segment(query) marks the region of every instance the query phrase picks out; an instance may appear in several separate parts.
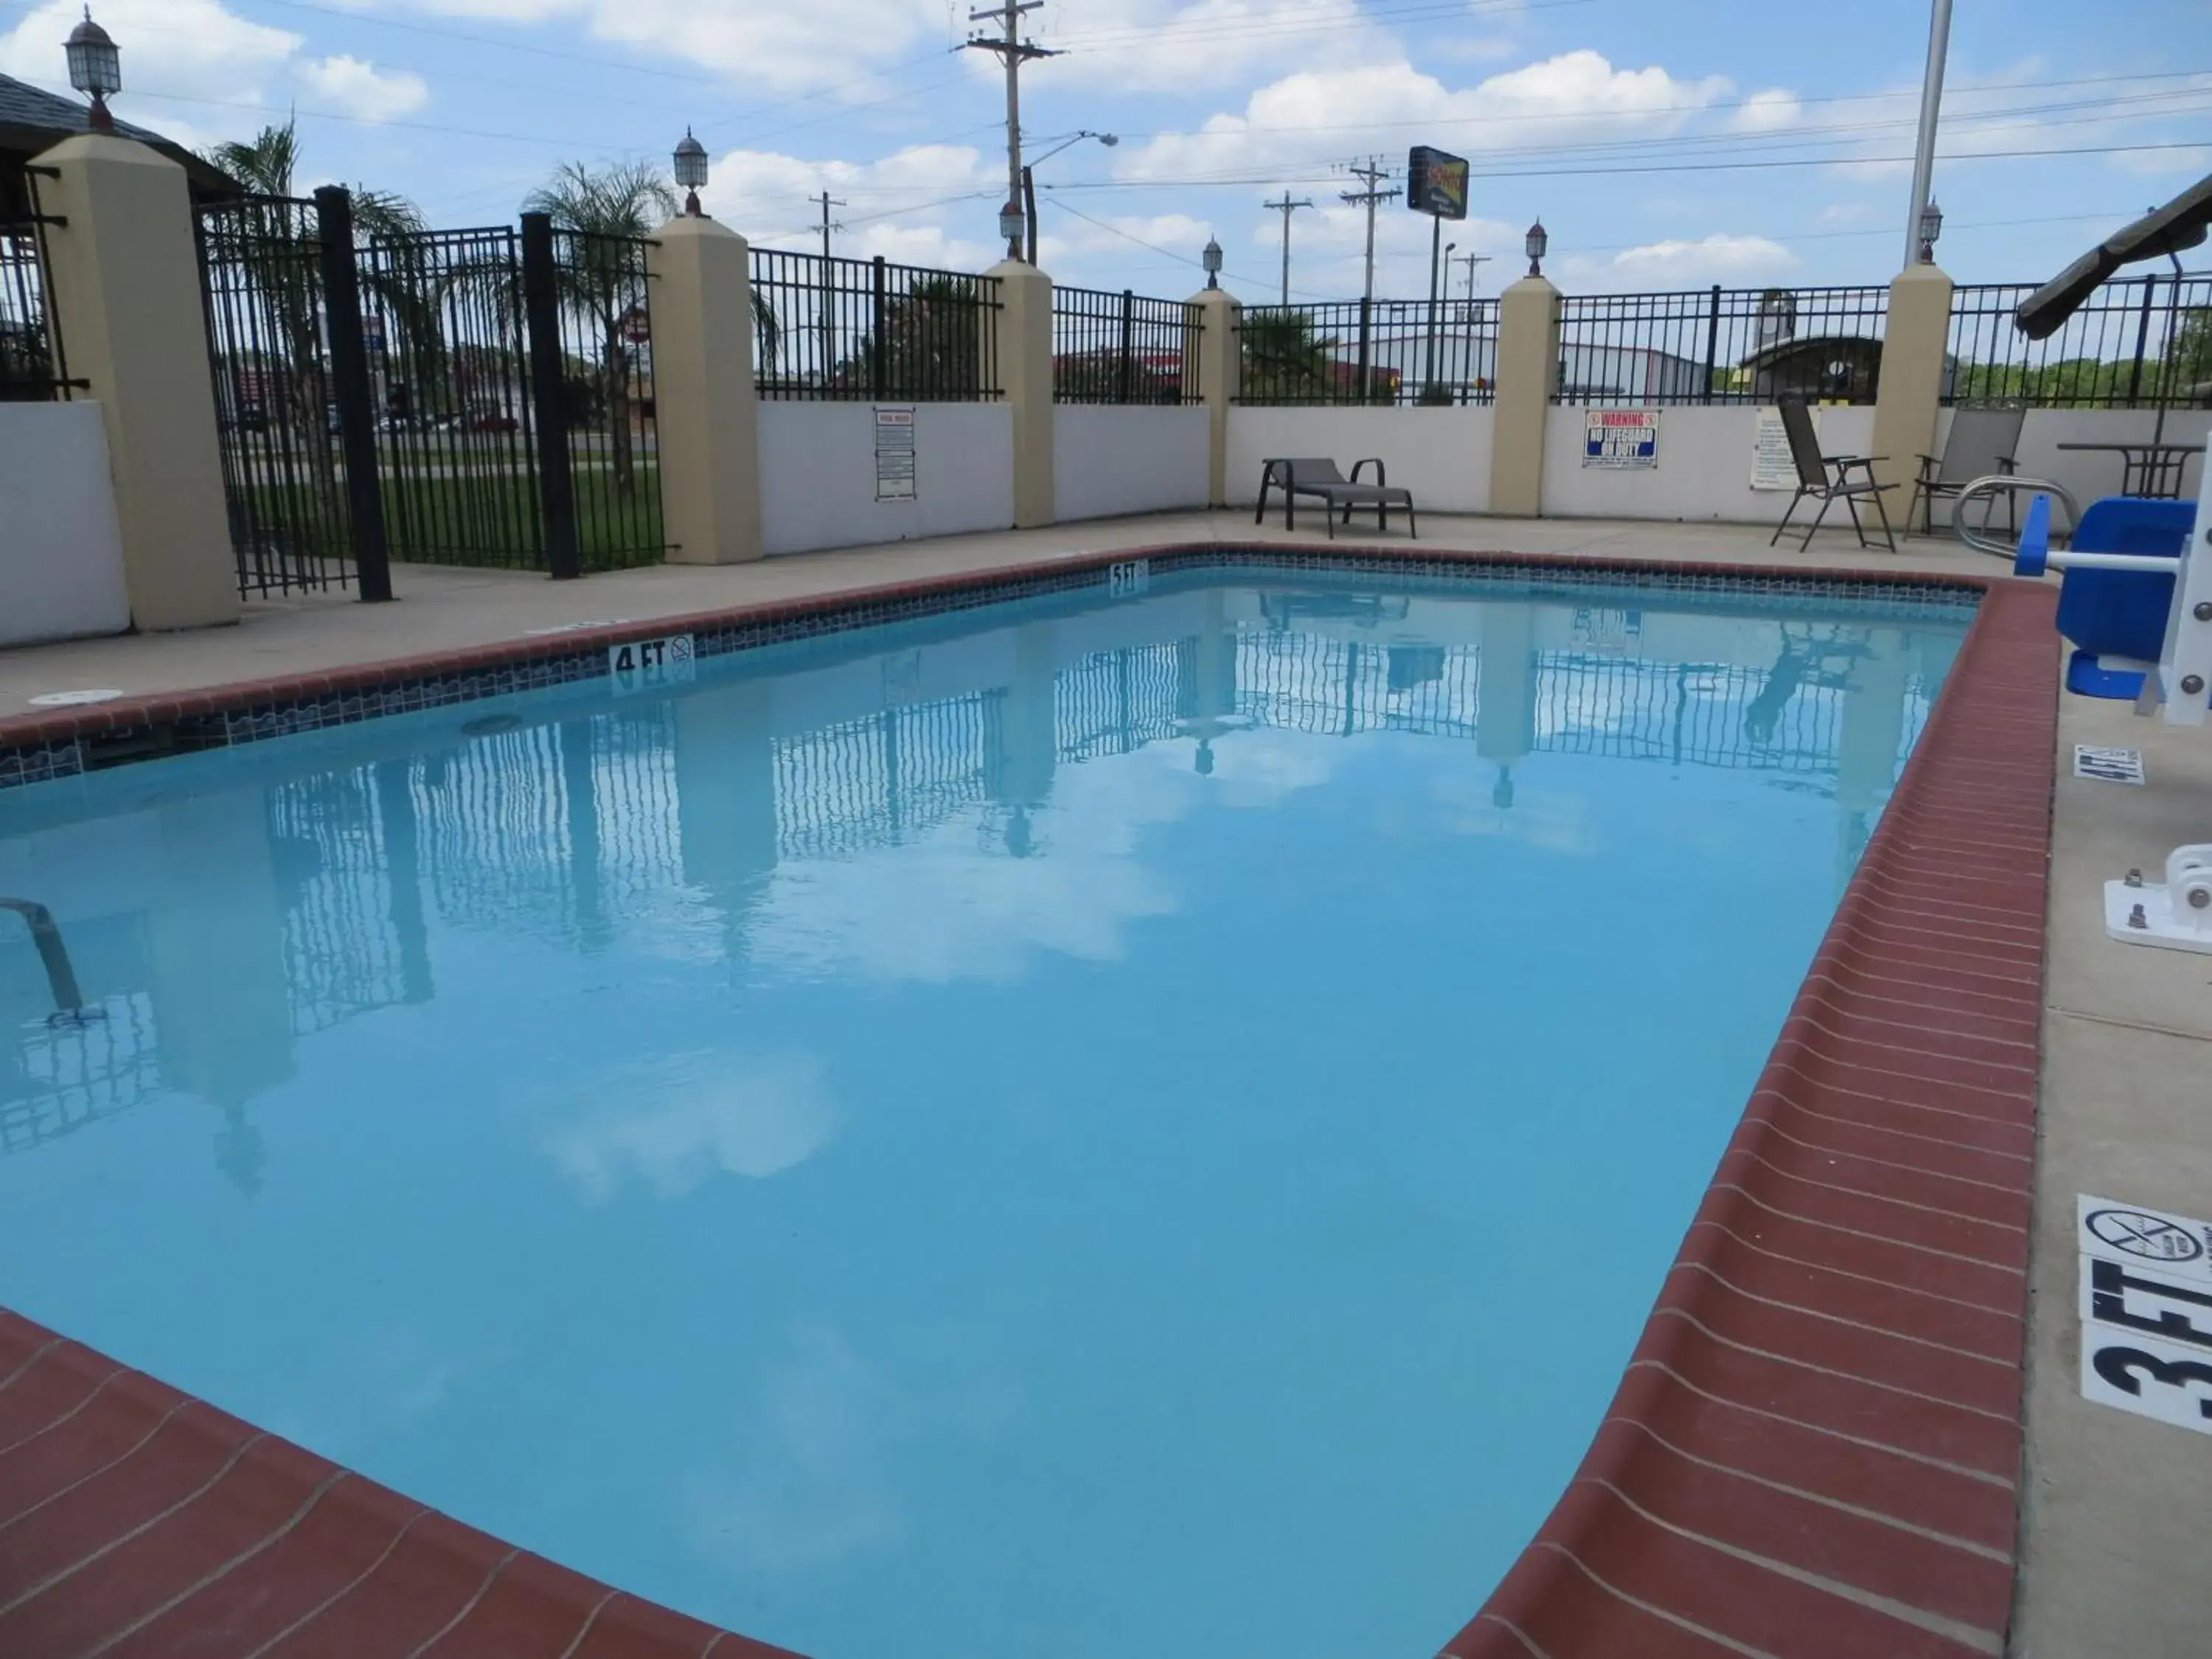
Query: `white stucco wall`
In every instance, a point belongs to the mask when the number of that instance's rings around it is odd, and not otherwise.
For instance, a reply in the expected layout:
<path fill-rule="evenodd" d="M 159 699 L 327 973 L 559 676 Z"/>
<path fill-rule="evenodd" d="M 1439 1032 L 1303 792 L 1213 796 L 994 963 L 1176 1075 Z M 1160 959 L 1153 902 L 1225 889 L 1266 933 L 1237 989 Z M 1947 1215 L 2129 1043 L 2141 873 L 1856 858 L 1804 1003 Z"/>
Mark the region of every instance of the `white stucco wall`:
<path fill-rule="evenodd" d="M 1059 404 L 1054 405 L 1054 467 L 1056 520 L 1067 521 L 1206 506 L 1207 489 L 1208 410 L 1201 406 Z"/>
<path fill-rule="evenodd" d="M 1547 411 L 1542 499 L 1545 515 L 1771 524 L 1780 520 L 1792 492 L 1750 489 L 1759 414 L 1757 407 L 1663 406 L 1661 412 L 1657 466 L 1641 469 L 1585 468 L 1582 464 L 1586 424 L 1583 407 L 1559 405 Z M 1869 453 L 1875 411 L 1869 404 L 1821 408 L 1814 411 L 1820 442 L 1826 453 Z M 1905 501 L 1901 493 L 1887 503 L 1893 520 L 1901 525 Z"/>
<path fill-rule="evenodd" d="M 0 646 L 125 631 L 131 624 L 121 544 L 101 410 L 94 401 L 66 403 L 0 403 Z"/>
<path fill-rule="evenodd" d="M 873 406 L 866 403 L 767 400 L 758 408 L 763 548 L 770 555 L 1012 527 L 1014 518 L 1011 416 L 1004 404 L 923 404 L 915 405 L 916 498 L 909 501 L 876 500 Z"/>
<path fill-rule="evenodd" d="M 1372 456 L 1385 460 L 1389 483 L 1411 489 L 1417 510 L 1476 514 L 1487 510 L 1492 410 L 1486 407 L 1419 408 L 1235 406 L 1229 415 L 1225 490 L 1231 503 L 1255 502 L 1262 461 L 1273 458 L 1327 457 L 1334 459 L 1348 477 L 1355 461 Z"/>

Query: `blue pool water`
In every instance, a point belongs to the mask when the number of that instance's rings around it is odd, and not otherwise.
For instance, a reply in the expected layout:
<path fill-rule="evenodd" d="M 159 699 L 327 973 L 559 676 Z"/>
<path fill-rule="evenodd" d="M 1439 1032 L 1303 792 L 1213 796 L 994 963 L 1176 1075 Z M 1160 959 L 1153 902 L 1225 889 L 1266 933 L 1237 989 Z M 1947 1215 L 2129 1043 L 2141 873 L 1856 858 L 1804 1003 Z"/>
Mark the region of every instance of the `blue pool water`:
<path fill-rule="evenodd" d="M 617 697 L 603 681 L 0 793 L 0 892 L 51 905 L 101 1021 L 56 1028 L 35 955 L 0 915 L 0 1301 L 525 1547 L 817 1659 L 1424 1658 L 1477 1607 L 1572 1473 L 1965 623 L 1959 610 L 1636 588 L 1520 592 L 1255 571 L 1161 580 L 1143 599 L 1044 598 L 709 661 L 680 692 Z"/>

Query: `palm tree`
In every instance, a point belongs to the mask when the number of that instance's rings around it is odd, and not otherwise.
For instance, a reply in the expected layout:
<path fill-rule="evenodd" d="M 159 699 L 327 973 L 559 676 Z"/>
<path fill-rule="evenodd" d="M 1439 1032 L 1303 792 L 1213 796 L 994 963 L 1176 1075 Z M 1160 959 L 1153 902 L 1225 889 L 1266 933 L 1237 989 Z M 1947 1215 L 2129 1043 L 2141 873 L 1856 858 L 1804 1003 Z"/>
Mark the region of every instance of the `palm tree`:
<path fill-rule="evenodd" d="M 526 198 L 524 210 L 546 214 L 558 228 L 577 234 L 568 256 L 558 261 L 558 276 L 563 307 L 589 321 L 599 341 L 598 368 L 617 491 L 628 496 L 635 488 L 630 442 L 631 365 L 624 336 L 629 318 L 645 300 L 641 268 L 632 248 L 678 209 L 674 187 L 652 164 L 623 160 L 597 168 L 578 162 L 564 163 L 552 179 Z"/>
<path fill-rule="evenodd" d="M 1250 402 L 1306 402 L 1326 398 L 1334 390 L 1339 376 L 1330 353 L 1340 343 L 1334 338 L 1316 338 L 1312 314 L 1304 308 L 1254 307 L 1244 313 L 1240 331 L 1245 401 Z"/>

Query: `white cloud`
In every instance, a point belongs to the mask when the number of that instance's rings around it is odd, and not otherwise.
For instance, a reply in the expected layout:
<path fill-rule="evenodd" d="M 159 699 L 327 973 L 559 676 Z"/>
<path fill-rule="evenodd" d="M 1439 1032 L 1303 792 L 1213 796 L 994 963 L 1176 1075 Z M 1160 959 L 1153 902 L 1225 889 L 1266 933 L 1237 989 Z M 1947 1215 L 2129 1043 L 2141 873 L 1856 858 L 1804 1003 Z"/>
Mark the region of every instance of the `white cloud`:
<path fill-rule="evenodd" d="M 1679 289 L 1717 282 L 1731 285 L 1787 274 L 1797 263 L 1796 257 L 1783 244 L 1759 235 L 1738 235 L 1716 232 L 1697 240 L 1665 240 L 1624 249 L 1602 260 L 1587 256 L 1569 255 L 1558 263 L 1563 285 L 1571 289 Z"/>
<path fill-rule="evenodd" d="M 1732 115 L 1727 125 L 1736 131 L 1756 132 L 1773 131 L 1798 125 L 1803 119 L 1803 106 L 1794 94 L 1782 89 L 1767 89 L 1749 95 Z"/>
<path fill-rule="evenodd" d="M 409 70 L 381 71 L 369 62 L 343 55 L 302 61 L 296 70 L 304 87 L 323 102 L 335 107 L 337 112 L 377 123 L 396 119 L 420 111 L 429 100 L 429 88 L 422 77 Z"/>
<path fill-rule="evenodd" d="M 820 1150 L 834 1132 L 837 1115 L 817 1061 L 807 1057 L 693 1050 L 619 1068 L 598 1079 L 586 1091 L 592 1098 L 615 1103 L 556 1133 L 547 1149 L 594 1200 L 608 1198 L 629 1177 L 640 1178 L 659 1197 L 681 1196 L 719 1172 L 762 1180 L 794 1167 Z"/>

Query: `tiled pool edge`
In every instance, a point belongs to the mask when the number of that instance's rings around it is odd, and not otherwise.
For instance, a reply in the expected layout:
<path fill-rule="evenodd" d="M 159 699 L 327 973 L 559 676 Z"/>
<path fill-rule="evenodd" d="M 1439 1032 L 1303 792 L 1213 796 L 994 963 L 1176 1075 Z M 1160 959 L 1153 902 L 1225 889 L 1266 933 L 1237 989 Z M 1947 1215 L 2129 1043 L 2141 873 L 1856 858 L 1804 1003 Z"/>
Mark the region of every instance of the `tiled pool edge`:
<path fill-rule="evenodd" d="M 1478 1616 L 1443 1650 L 1449 1659 L 1711 1659 L 1748 1653 L 1811 1659 L 2002 1655 L 2010 1614 L 2015 1558 L 2028 1253 L 2057 686 L 2051 591 L 2009 582 L 1991 586 L 1929 721 L 1838 910 L 1591 1449 L 1549 1519 Z"/>
<path fill-rule="evenodd" d="M 1840 907 L 1591 1452 L 1536 1541 L 1447 1653 L 1456 1657 L 1766 1654 L 1781 1658 L 1999 1652 L 2011 1590 L 2026 1242 L 2057 662 L 2044 589 L 1990 586 L 1933 716 Z M 680 1618 L 506 1547 L 0 1310 L 0 1652 L 49 1617 L 58 1641 L 19 1650 L 77 1655 L 132 1627 L 106 1655 L 168 1653 L 185 1628 L 206 1655 L 321 1652 L 313 1638 L 270 1642 L 293 1621 L 406 1653 L 772 1656 L 779 1651 Z M 1132 551 L 586 633 L 192 695 L 193 704 L 246 709 L 386 678 L 596 653 L 616 641 L 795 616 L 830 617 L 908 596 L 989 592 L 1029 579 L 1079 586 L 1124 558 L 1233 564 L 1245 550 L 1229 544 Z M 1558 574 L 1973 590 L 1973 580 L 1771 566 L 1685 567 L 1601 557 L 1416 554 L 1346 545 L 1327 555 L 1253 550 L 1271 564 L 1528 567 Z M 37 740 L 52 744 L 188 700 L 169 697 L 74 713 L 68 733 L 39 716 Z M 231 1603 L 254 1608 L 252 1634 L 231 1624 Z M 0 720 L 0 753 L 32 721 Z M 8 1542 L 29 1506 L 46 1516 Z"/>

